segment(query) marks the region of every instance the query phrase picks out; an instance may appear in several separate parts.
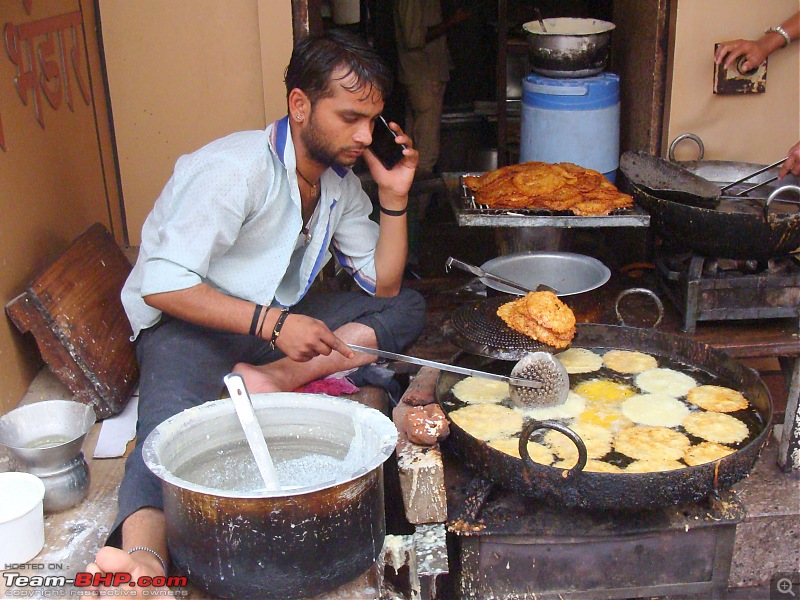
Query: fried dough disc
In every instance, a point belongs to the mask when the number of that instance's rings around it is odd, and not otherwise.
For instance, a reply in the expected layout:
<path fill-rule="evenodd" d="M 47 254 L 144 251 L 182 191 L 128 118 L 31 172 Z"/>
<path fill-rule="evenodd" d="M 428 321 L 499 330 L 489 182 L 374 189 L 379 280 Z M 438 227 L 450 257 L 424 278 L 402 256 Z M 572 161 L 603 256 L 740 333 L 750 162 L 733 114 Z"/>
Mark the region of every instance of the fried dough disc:
<path fill-rule="evenodd" d="M 652 356 L 638 351 L 616 350 L 612 350 L 605 353 L 602 357 L 603 363 L 609 368 L 617 372 L 627 374 L 633 374 L 656 368 L 658 366 L 656 358 Z"/>
<path fill-rule="evenodd" d="M 569 332 L 575 327 L 576 321 L 573 311 L 553 293 L 548 291 L 541 292 L 530 292 L 520 300 L 524 303 L 526 312 L 539 324 L 557 334 L 565 334 Z"/>
<path fill-rule="evenodd" d="M 710 412 L 691 412 L 684 420 L 682 425 L 688 433 L 708 441 L 724 444 L 740 442 L 748 436 L 749 432 L 748 426 L 740 420 L 727 414 Z"/>
<path fill-rule="evenodd" d="M 686 395 L 688 391 L 697 385 L 696 381 L 691 377 L 685 374 L 669 368 L 655 368 L 639 373 L 635 378 L 635 385 L 640 388 L 643 392 L 668 395 L 677 398 Z"/>
<path fill-rule="evenodd" d="M 511 409 L 496 404 L 485 403 L 470 405 L 454 411 L 449 414 L 450 419 L 463 430 L 476 438 L 486 441 L 497 438 L 508 437 L 521 431 L 523 423 L 522 415 Z"/>
<path fill-rule="evenodd" d="M 662 394 L 642 394 L 630 398 L 624 401 L 621 406 L 621 411 L 624 416 L 636 423 L 642 425 L 669 427 L 675 427 L 680 425 L 689 413 L 689 409 L 686 404 L 670 396 Z"/>
<path fill-rule="evenodd" d="M 566 211 L 583 199 L 581 193 L 576 189 L 568 184 L 546 195 L 533 197 L 528 208 L 538 208 L 557 211 Z"/>
<path fill-rule="evenodd" d="M 613 436 L 610 431 L 602 427 L 586 423 L 577 423 L 569 427 L 583 440 L 586 447 L 588 458 L 600 459 L 611 450 Z M 551 448 L 556 455 L 562 459 L 573 460 L 577 459 L 578 453 L 577 446 L 566 435 L 551 429 L 544 437 L 544 443 Z"/>
<path fill-rule="evenodd" d="M 512 177 L 512 184 L 515 188 L 532 196 L 545 196 L 552 193 L 562 187 L 567 183 L 566 179 L 558 172 L 553 169 L 542 167 L 532 167 L 515 175 Z"/>
<path fill-rule="evenodd" d="M 576 331 L 574 314 L 568 306 L 559 300 L 557 296 L 551 292 L 531 292 L 521 298 L 501 305 L 497 311 L 497 315 L 511 328 L 545 344 L 560 348 L 568 346 Z"/>
<path fill-rule="evenodd" d="M 625 384 L 606 379 L 594 379 L 578 384 L 575 388 L 575 392 L 583 396 L 588 400 L 595 403 L 612 404 L 621 402 L 626 399 L 636 395 L 636 391 L 631 387 Z"/>
<path fill-rule="evenodd" d="M 691 466 L 712 462 L 733 453 L 734 449 L 723 445 L 712 442 L 702 442 L 689 448 L 684 455 L 684 461 Z"/>
<path fill-rule="evenodd" d="M 591 191 L 607 181 L 605 177 L 598 171 L 581 167 L 572 163 L 561 162 L 557 164 L 563 169 L 574 176 L 575 182 L 572 184 L 579 192 L 584 193 Z"/>
<path fill-rule="evenodd" d="M 540 421 L 547 420 L 570 419 L 578 416 L 585 410 L 586 404 L 585 398 L 570 390 L 566 401 L 561 405 L 544 408 L 517 409 L 526 417 Z"/>
<path fill-rule="evenodd" d="M 678 460 L 683 457 L 685 451 L 690 445 L 690 441 L 687 436 L 669 428 L 654 426 L 637 426 L 625 429 L 616 434 L 613 442 L 615 450 L 634 459 L 659 461 L 664 460 Z"/>
<path fill-rule="evenodd" d="M 583 423 L 600 426 L 607 429 L 613 433 L 625 428 L 633 426 L 633 422 L 623 415 L 616 404 L 605 404 L 593 403 L 576 418 L 575 423 Z"/>
<path fill-rule="evenodd" d="M 468 404 L 491 403 L 498 403 L 509 396 L 509 387 L 506 382 L 496 381 L 480 377 L 474 377 L 470 376 L 457 382 L 453 387 L 451 391 L 458 399 Z"/>
<path fill-rule="evenodd" d="M 667 471 L 681 469 L 686 466 L 675 460 L 653 460 L 636 460 L 630 463 L 625 469 L 626 472 L 635 473 L 643 473 Z"/>
<path fill-rule="evenodd" d="M 602 357 L 589 349 L 579 348 L 571 348 L 555 355 L 555 358 L 559 360 L 565 368 L 568 374 L 578 374 L 594 372 L 598 370 L 602 367 L 603 363 Z"/>
<path fill-rule="evenodd" d="M 733 389 L 725 387 L 712 385 L 703 385 L 694 388 L 688 392 L 687 399 L 693 404 L 705 410 L 722 413 L 728 413 L 747 408 L 749 404 L 748 400 L 739 392 Z"/>
<path fill-rule="evenodd" d="M 540 443 L 528 441 L 527 448 L 530 457 L 534 462 L 546 465 L 550 465 L 553 461 L 554 457 L 551 450 Z M 521 457 L 519 450 L 519 438 L 499 438 L 490 441 L 488 445 L 500 451 L 520 459 Z"/>

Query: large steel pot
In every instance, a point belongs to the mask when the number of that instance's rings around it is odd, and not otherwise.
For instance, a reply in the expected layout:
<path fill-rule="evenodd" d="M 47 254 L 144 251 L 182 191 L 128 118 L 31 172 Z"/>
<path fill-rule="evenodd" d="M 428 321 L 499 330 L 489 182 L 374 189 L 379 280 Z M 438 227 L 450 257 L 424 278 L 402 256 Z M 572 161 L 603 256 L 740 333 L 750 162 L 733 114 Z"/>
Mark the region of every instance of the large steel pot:
<path fill-rule="evenodd" d="M 602 72 L 605 68 L 609 57 L 611 32 L 616 26 L 612 23 L 596 19 L 566 18 L 544 18 L 545 31 L 538 20 L 526 23 L 522 27 L 527 33 L 529 46 L 530 70 L 545 76 L 557 78 L 587 77 Z"/>
<path fill-rule="evenodd" d="M 143 451 L 146 464 L 162 480 L 169 549 L 173 562 L 194 584 L 217 596 L 248 598 L 292 598 L 316 596 L 339 587 L 368 570 L 381 553 L 385 534 L 382 464 L 395 449 L 397 433 L 392 421 L 377 411 L 354 402 L 321 395 L 280 393 L 253 395 L 253 403 L 275 464 L 313 454 L 345 459 L 354 439 L 360 443 L 345 462 L 353 468 L 322 483 L 276 492 L 259 491 L 244 484 L 259 477 L 231 402 L 225 399 L 186 410 L 158 426 L 146 440 Z M 239 477 L 242 485 L 227 490 Z"/>
<path fill-rule="evenodd" d="M 519 459 L 497 450 L 469 434 L 453 422 L 445 445 L 464 460 L 471 468 L 501 486 L 527 496 L 537 498 L 558 506 L 592 509 L 629 511 L 654 508 L 695 501 L 731 486 L 747 475 L 752 468 L 768 436 L 772 421 L 772 407 L 769 392 L 754 370 L 748 368 L 721 351 L 683 336 L 662 333 L 649 329 L 593 324 L 579 324 L 572 346 L 576 347 L 636 350 L 670 358 L 717 376 L 719 384 L 740 390 L 755 408 L 761 421 L 759 430 L 752 440 L 732 454 L 713 462 L 671 471 L 647 473 L 605 473 L 582 471 L 580 463 L 570 471 Z M 436 387 L 436 398 L 447 413 L 453 406 L 448 400 L 448 394 L 460 376 L 441 372 Z M 469 355 L 461 355 L 465 365 L 481 358 Z"/>

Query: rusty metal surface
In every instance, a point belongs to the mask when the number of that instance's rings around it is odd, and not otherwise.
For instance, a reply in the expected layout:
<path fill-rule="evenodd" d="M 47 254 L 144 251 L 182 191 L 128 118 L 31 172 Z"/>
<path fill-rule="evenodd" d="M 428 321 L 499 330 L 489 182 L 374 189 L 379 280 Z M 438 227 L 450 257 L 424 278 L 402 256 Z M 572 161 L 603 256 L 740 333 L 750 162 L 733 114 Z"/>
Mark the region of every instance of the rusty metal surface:
<path fill-rule="evenodd" d="M 761 429 L 754 438 L 742 448 L 718 461 L 671 471 L 644 474 L 583 472 L 574 477 L 564 479 L 564 470 L 534 463 L 526 469 L 521 460 L 492 448 L 486 443 L 475 438 L 453 423 L 445 447 L 456 453 L 471 467 L 505 488 L 561 506 L 608 510 L 641 510 L 695 501 L 717 491 L 727 489 L 747 475 L 755 462 L 768 435 L 772 422 L 772 405 L 768 390 L 756 373 L 720 351 L 682 336 L 663 334 L 652 330 L 618 326 L 579 324 L 573 347 L 630 349 L 668 357 L 716 375 L 719 383 L 741 391 L 757 411 L 761 420 Z M 443 373 L 437 383 L 436 396 L 446 413 L 448 408 L 442 401 L 456 380 Z"/>

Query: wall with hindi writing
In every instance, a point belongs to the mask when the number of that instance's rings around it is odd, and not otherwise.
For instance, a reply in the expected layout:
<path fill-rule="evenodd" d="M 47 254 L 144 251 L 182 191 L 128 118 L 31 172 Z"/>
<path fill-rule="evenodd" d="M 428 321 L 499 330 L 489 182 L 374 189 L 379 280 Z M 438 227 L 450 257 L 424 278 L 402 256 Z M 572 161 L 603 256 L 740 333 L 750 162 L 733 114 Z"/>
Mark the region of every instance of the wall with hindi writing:
<path fill-rule="evenodd" d="M 138 245 L 143 222 L 168 179 L 179 156 L 192 151 L 215 139 L 236 131 L 261 128 L 286 112 L 283 76 L 292 48 L 291 1 L 266 0 L 99 0 L 103 39 L 128 234 L 131 245 Z"/>
<path fill-rule="evenodd" d="M 0 290 L 5 304 L 23 292 L 32 279 L 94 222 L 101 222 L 122 240 L 121 214 L 111 149 L 111 140 L 96 32 L 93 0 L 3 0 L 0 4 L 0 22 L 3 26 L 4 43 L 0 47 L 0 207 Z M 0 415 L 15 407 L 43 364 L 31 334 L 21 334 L 7 317 L 0 324 Z"/>

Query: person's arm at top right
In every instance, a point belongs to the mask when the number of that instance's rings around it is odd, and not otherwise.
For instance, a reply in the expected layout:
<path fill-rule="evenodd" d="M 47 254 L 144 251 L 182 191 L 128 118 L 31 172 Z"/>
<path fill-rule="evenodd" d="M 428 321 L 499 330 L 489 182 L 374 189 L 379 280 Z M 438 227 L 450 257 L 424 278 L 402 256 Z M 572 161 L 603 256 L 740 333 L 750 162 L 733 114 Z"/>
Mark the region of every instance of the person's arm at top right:
<path fill-rule="evenodd" d="M 742 64 L 742 71 L 749 71 L 761 65 L 770 54 L 788 45 L 783 36 L 777 32 L 768 32 L 756 41 L 740 39 L 726 42 L 719 45 L 715 54 L 715 64 L 723 64 L 727 68 L 732 67 L 741 56 L 745 56 L 746 60 Z M 780 24 L 791 40 L 794 41 L 800 38 L 800 11 L 793 15 Z"/>

